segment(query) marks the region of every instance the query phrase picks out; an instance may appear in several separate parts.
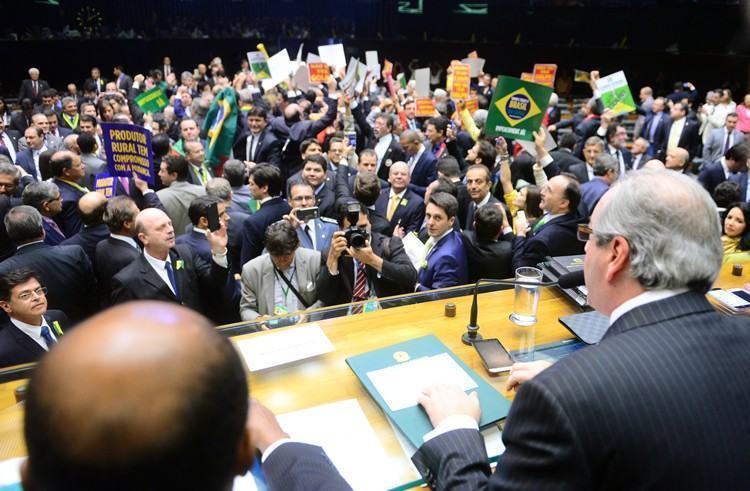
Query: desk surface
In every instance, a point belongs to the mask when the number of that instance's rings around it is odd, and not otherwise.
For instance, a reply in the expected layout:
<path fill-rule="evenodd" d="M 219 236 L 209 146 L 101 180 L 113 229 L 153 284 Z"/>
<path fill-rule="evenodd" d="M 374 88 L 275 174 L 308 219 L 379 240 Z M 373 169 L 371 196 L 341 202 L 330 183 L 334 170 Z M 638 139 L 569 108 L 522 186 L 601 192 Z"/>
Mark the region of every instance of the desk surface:
<path fill-rule="evenodd" d="M 347 357 L 428 334 L 434 334 L 473 369 L 509 399 L 514 395 L 503 390 L 508 375 L 488 376 L 473 348 L 462 344 L 460 338 L 466 327 L 471 303 L 471 295 L 450 300 L 457 305 L 457 315 L 453 318 L 444 317 L 445 300 L 422 303 L 318 322 L 335 347 L 335 351 L 312 359 L 249 374 L 251 395 L 261 401 L 278 414 L 346 399 L 357 399 L 386 451 L 399 470 L 401 483 L 417 478 L 403 453 L 385 416 L 368 394 L 345 362 Z M 544 288 L 539 305 L 539 321 L 534 327 L 518 327 L 507 318 L 513 307 L 513 289 L 479 295 L 479 318 L 480 332 L 485 338 L 497 337 L 508 350 L 531 349 L 535 346 L 571 338 L 571 334 L 557 321 L 559 317 L 577 312 L 577 308 L 554 288 Z M 0 412 L 0 460 L 25 455 L 22 431 L 22 405 L 12 405 L 13 388 L 25 381 L 17 381 L 0 386 L 0 404 L 7 408 Z M 743 277 L 731 276 L 732 264 L 725 264 L 716 285 L 725 288 L 742 286 Z M 255 333 L 231 338 L 236 341 L 265 333 Z"/>

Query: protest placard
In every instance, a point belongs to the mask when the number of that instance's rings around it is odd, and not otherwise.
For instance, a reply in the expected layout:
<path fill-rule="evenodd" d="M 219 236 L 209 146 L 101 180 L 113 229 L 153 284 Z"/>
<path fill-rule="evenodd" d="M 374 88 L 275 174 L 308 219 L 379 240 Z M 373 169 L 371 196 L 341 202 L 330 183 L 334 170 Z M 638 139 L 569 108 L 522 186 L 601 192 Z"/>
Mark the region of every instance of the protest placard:
<path fill-rule="evenodd" d="M 416 117 L 433 117 L 435 114 L 435 109 L 433 101 L 431 98 L 419 98 L 415 100 L 416 104 Z"/>
<path fill-rule="evenodd" d="M 478 99 L 474 98 L 471 98 L 466 100 L 466 107 L 470 114 L 474 114 L 478 109 L 479 108 L 478 103 Z"/>
<path fill-rule="evenodd" d="M 326 63 L 334 69 L 342 67 L 346 67 L 346 59 L 343 46 L 342 44 L 334 44 L 332 45 L 318 46 L 318 52 L 321 60 Z"/>
<path fill-rule="evenodd" d="M 330 68 L 326 63 L 320 62 L 314 63 L 308 63 L 309 80 L 311 84 L 324 83 L 329 79 L 331 73 Z"/>
<path fill-rule="evenodd" d="M 115 196 L 116 186 L 116 182 L 115 178 L 108 173 L 100 173 L 95 176 L 94 183 L 94 190 L 103 194 L 107 198 L 111 198 Z"/>
<path fill-rule="evenodd" d="M 636 106 L 623 71 L 619 71 L 605 77 L 600 78 L 597 83 L 597 88 L 600 93 L 600 99 L 606 110 L 612 110 L 617 115 L 628 113 L 635 110 Z"/>
<path fill-rule="evenodd" d="M 489 137 L 502 136 L 518 140 L 534 141 L 532 131 L 537 131 L 540 127 L 553 90 L 549 87 L 508 76 L 500 76 L 489 110 L 486 125 L 486 132 Z"/>
<path fill-rule="evenodd" d="M 479 77 L 483 70 L 485 63 L 485 59 L 476 57 L 472 58 L 464 58 L 461 63 L 469 65 L 470 71 L 470 77 L 473 78 Z"/>
<path fill-rule="evenodd" d="M 169 101 L 164 91 L 160 87 L 155 87 L 142 93 L 135 98 L 136 103 L 144 113 L 148 114 L 162 111 L 169 103 Z"/>
<path fill-rule="evenodd" d="M 265 53 L 261 51 L 252 51 L 247 53 L 248 60 L 252 72 L 257 80 L 267 79 L 271 78 L 271 73 L 268 64 L 268 59 Z"/>
<path fill-rule="evenodd" d="M 151 149 L 151 132 L 141 126 L 119 123 L 108 123 L 102 122 L 100 126 L 102 130 L 102 141 L 107 159 L 109 175 L 116 176 L 132 177 L 132 172 L 138 174 L 140 178 L 154 185 L 155 173 L 153 167 L 153 161 Z"/>
<path fill-rule="evenodd" d="M 529 81 L 533 82 L 534 80 L 534 74 L 532 73 L 526 72 L 522 72 L 521 75 L 520 79 L 524 81 Z"/>
<path fill-rule="evenodd" d="M 414 71 L 414 74 L 416 86 L 416 91 L 417 97 L 425 98 L 430 96 L 430 68 L 421 68 Z"/>
<path fill-rule="evenodd" d="M 545 85 L 550 87 L 554 87 L 554 83 L 556 74 L 557 66 L 556 64 L 535 64 L 533 71 L 533 81 L 538 84 Z"/>
<path fill-rule="evenodd" d="M 452 66 L 453 74 L 451 88 L 451 99 L 458 100 L 466 99 L 469 97 L 470 79 L 470 67 L 466 64 L 459 63 Z"/>

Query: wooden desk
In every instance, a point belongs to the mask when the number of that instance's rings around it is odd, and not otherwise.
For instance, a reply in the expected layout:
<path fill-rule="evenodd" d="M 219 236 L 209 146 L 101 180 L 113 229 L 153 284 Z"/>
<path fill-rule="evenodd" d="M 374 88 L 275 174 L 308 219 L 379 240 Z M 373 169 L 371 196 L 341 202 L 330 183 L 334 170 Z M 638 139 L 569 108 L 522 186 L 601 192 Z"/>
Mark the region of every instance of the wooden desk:
<path fill-rule="evenodd" d="M 402 482 L 406 483 L 416 478 L 395 437 L 383 413 L 367 393 L 344 361 L 347 357 L 432 333 L 493 386 L 509 398 L 515 394 L 504 391 L 507 374 L 489 377 L 473 348 L 462 344 L 460 338 L 467 325 L 472 297 L 466 296 L 448 300 L 441 300 L 383 310 L 318 322 L 335 347 L 335 351 L 316 358 L 249 374 L 251 395 L 263 402 L 278 414 L 345 399 L 357 398 L 388 455 L 394 462 Z M 510 350 L 525 348 L 571 338 L 571 334 L 557 321 L 559 317 L 577 312 L 577 308 L 554 288 L 546 288 L 542 290 L 539 306 L 539 321 L 535 326 L 523 328 L 515 325 L 507 318 L 513 307 L 513 289 L 479 295 L 479 318 L 480 332 L 485 338 L 496 337 Z M 22 405 L 14 405 L 0 412 L 0 459 L 26 455 L 22 434 Z M 732 264 L 726 264 L 722 269 L 717 285 L 726 288 L 742 286 L 743 278 L 730 275 Z M 444 317 L 444 306 L 447 301 L 453 301 L 457 307 L 456 318 Z M 238 336 L 234 341 L 267 334 L 262 332 Z"/>

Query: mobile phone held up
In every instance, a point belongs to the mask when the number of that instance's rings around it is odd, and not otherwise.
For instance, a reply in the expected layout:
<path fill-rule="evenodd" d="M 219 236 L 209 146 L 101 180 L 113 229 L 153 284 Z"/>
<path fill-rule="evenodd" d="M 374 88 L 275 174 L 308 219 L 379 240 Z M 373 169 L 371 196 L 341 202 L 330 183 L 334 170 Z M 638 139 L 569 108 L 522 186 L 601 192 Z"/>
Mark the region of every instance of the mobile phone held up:
<path fill-rule="evenodd" d="M 306 222 L 313 219 L 319 218 L 319 207 L 310 207 L 308 208 L 301 208 L 298 210 L 296 215 L 298 220 L 303 221 L 301 222 Z"/>
<path fill-rule="evenodd" d="M 488 372 L 493 374 L 507 372 L 509 371 L 514 363 L 510 355 L 497 338 L 488 339 L 475 341 L 473 345 L 482 360 L 483 363 Z"/>
<path fill-rule="evenodd" d="M 206 216 L 208 223 L 208 227 L 211 232 L 216 232 L 221 228 L 220 219 L 219 221 L 218 203 L 212 203 L 208 208 L 206 212 Z"/>

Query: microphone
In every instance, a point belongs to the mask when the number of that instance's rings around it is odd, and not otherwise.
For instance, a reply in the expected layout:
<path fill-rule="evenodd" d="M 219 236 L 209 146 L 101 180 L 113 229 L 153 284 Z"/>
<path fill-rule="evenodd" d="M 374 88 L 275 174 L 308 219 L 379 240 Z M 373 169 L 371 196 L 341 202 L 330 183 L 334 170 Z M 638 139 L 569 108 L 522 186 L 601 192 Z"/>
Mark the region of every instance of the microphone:
<path fill-rule="evenodd" d="M 531 282 L 506 279 L 505 280 L 480 278 L 474 285 L 473 299 L 470 314 L 470 320 L 467 326 L 467 332 L 463 333 L 462 340 L 463 344 L 472 345 L 475 341 L 483 339 L 478 333 L 480 327 L 477 323 L 478 307 L 477 300 L 479 283 L 485 283 L 512 286 L 528 286 L 532 287 L 553 286 L 559 286 L 566 289 L 584 285 L 584 274 L 583 270 L 562 274 L 556 281 Z"/>

